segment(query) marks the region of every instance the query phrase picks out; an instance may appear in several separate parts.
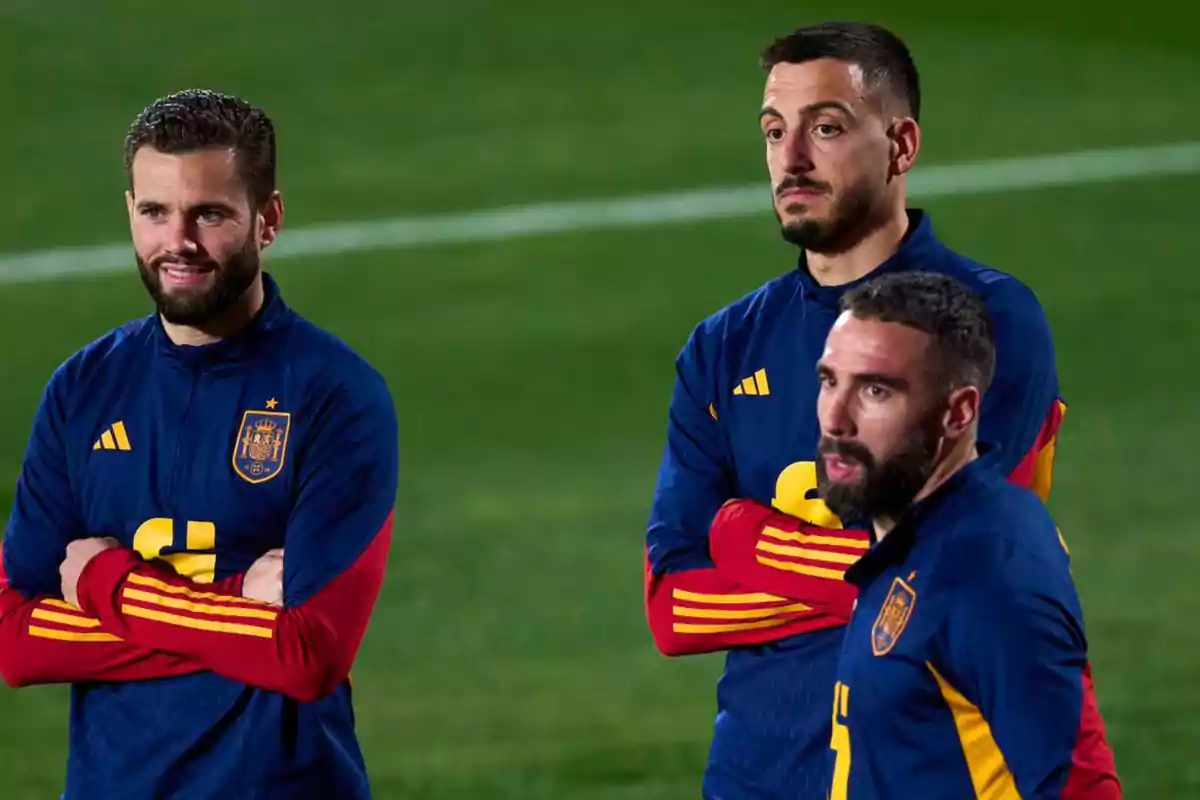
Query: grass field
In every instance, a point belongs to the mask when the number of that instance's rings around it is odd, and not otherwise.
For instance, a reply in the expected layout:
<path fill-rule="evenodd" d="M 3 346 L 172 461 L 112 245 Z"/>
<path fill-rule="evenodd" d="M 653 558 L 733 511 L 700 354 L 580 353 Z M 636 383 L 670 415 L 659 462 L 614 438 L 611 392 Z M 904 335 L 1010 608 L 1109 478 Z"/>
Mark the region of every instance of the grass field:
<path fill-rule="evenodd" d="M 14 1 L 0 4 L 0 69 L 21 78 L 5 88 L 0 164 L 8 200 L 0 220 L 0 253 L 118 241 L 126 235 L 120 148 L 124 129 L 141 105 L 178 87 L 206 85 L 243 94 L 271 111 L 280 129 L 280 172 L 292 226 L 765 181 L 755 117 L 762 90 L 756 52 L 773 35 L 821 17 L 876 18 L 907 37 L 924 75 L 923 164 L 1200 140 L 1200 66 L 1188 13 L 1151 0 L 1126 19 L 1028 0 L 972 12 L 953 4 L 860 5 L 769 2 L 623 2 L 571 12 L 551 4 L 458 2 L 437 13 L 381 3 L 267 2 L 174 7 L 154 2 Z M 779 240 L 764 191 L 761 217 L 285 260 L 271 266 L 292 306 L 349 341 L 388 375 L 402 420 L 400 519 L 387 585 L 355 673 L 361 733 L 378 797 L 619 800 L 695 798 L 706 754 L 719 658 L 664 660 L 653 650 L 641 610 L 643 538 L 676 351 L 698 319 L 793 265 L 794 253 Z M 1199 649 L 1191 624 L 1200 614 L 1200 592 L 1192 576 L 1200 545 L 1187 493 L 1196 481 L 1190 453 L 1200 439 L 1197 369 L 1200 175 L 1105 184 L 931 199 L 926 205 L 947 242 L 1032 284 L 1050 313 L 1069 405 L 1052 506 L 1071 545 L 1087 618 L 1100 699 L 1130 799 L 1200 796 Z M 88 340 L 148 307 L 131 265 L 127 274 L 0 286 L 0 330 L 10 342 L 0 363 L 0 505 L 6 510 L 37 396 L 53 367 Z M 62 785 L 67 708 L 64 688 L 0 692 L 0 798 L 55 798 Z"/>

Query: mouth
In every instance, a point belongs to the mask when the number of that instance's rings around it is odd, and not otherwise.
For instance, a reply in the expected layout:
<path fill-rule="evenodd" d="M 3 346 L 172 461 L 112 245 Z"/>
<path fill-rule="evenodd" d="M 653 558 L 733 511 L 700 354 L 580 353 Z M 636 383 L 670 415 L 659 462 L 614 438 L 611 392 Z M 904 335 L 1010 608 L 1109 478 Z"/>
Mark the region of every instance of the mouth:
<path fill-rule="evenodd" d="M 212 267 L 174 262 L 163 262 L 156 267 L 164 283 L 172 286 L 185 287 L 196 286 L 205 282 L 214 271 Z"/>
<path fill-rule="evenodd" d="M 823 457 L 826 474 L 831 481 L 839 483 L 849 482 L 857 478 L 861 473 L 863 468 L 860 463 L 836 454 L 828 454 Z"/>
<path fill-rule="evenodd" d="M 779 193 L 778 199 L 782 201 L 799 199 L 804 200 L 810 200 L 820 196 L 824 193 L 814 188 L 791 188 Z"/>

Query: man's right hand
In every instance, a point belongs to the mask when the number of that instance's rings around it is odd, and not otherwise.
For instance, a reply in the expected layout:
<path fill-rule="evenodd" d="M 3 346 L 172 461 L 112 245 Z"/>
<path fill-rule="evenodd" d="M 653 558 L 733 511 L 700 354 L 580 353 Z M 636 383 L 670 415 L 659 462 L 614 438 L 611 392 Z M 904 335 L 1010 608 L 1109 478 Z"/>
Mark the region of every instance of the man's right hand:
<path fill-rule="evenodd" d="M 279 607 L 283 606 L 283 567 L 284 549 L 275 549 L 267 552 L 255 561 L 246 573 L 243 581 L 242 592 L 243 597 Z"/>

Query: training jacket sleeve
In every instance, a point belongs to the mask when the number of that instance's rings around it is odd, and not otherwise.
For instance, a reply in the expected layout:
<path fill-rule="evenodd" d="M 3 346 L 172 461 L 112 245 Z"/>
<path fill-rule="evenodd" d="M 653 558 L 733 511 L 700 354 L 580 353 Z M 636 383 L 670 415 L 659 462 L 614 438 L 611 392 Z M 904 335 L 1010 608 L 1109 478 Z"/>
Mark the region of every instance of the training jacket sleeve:
<path fill-rule="evenodd" d="M 795 599 L 732 579 L 718 571 L 710 555 L 708 531 L 716 513 L 736 490 L 727 442 L 713 409 L 712 357 L 706 351 L 701 328 L 697 328 L 676 360 L 676 375 L 668 412 L 666 439 L 645 542 L 645 606 L 650 629 L 657 648 L 666 655 L 704 653 L 773 640 L 803 632 L 831 627 L 842 622 Z"/>
<path fill-rule="evenodd" d="M 284 608 L 276 608 L 190 582 L 122 547 L 99 554 L 84 570 L 77 593 L 84 612 L 97 616 L 108 631 L 140 644 L 190 657 L 214 672 L 259 688 L 276 691 L 302 701 L 313 701 L 330 693 L 346 679 L 358 651 L 383 580 L 391 538 L 398 473 L 397 423 L 391 398 L 383 379 L 373 374 L 370 380 L 335 390 L 313 410 L 314 423 L 305 447 L 298 453 L 297 498 L 285 537 Z"/>
<path fill-rule="evenodd" d="M 1000 445 L 999 464 L 1012 481 L 1035 491 L 1045 500 L 1050 492 L 1057 437 L 1065 409 L 1061 399 L 1052 334 L 1045 313 L 1032 291 L 1015 281 L 1010 281 L 997 288 L 988 303 L 995 336 L 996 363 L 993 380 L 985 393 L 980 414 L 979 440 Z"/>
<path fill-rule="evenodd" d="M 928 664 L 957 722 L 973 777 L 990 782 L 987 787 L 976 786 L 977 793 L 1019 797 L 1025 800 L 1059 800 L 1070 797 L 1119 798 L 1119 784 L 1114 780 L 1081 795 L 1070 790 L 1073 772 L 1082 768 L 1076 756 L 1084 717 L 1087 646 L 1079 601 L 1071 578 L 1067 554 L 1020 545 L 995 533 L 956 548 L 952 561 L 961 571 L 945 628 L 945 660 Z M 987 727 L 969 724 L 975 710 Z"/>

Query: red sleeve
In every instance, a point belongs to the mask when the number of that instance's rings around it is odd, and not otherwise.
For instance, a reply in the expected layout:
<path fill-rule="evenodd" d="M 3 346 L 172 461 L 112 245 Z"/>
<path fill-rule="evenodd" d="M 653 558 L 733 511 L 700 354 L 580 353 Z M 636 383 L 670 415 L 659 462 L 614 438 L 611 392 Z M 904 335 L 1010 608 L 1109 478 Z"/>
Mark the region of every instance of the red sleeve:
<path fill-rule="evenodd" d="M 845 622 L 791 598 L 767 593 L 727 579 L 714 568 L 685 570 L 671 573 L 656 573 L 647 559 L 645 566 L 645 601 L 649 626 L 658 651 L 669 656 L 695 655 L 778 640 L 785 637 L 841 625 Z"/>
<path fill-rule="evenodd" d="M 728 578 L 761 591 L 792 598 L 821 610 L 840 624 L 849 620 L 857 594 L 855 587 L 843 580 L 845 570 L 870 548 L 870 534 L 861 530 L 820 528 L 752 500 L 741 499 L 728 502 L 716 514 L 709 533 L 711 553 L 718 570 Z"/>
<path fill-rule="evenodd" d="M 156 651 L 122 639 L 105 629 L 99 620 L 62 600 L 51 598 L 26 598 L 10 586 L 0 563 L 0 675 L 7 684 L 15 688 L 33 685 L 90 681 L 135 681 L 167 677 L 202 671 L 203 667 L 189 657 Z M 214 585 L 225 591 L 240 591 L 241 575 Z"/>
<path fill-rule="evenodd" d="M 1022 460 L 1010 475 L 1010 481 L 1033 490 L 1044 502 L 1048 499 L 1052 486 L 1054 464 L 1057 446 L 1057 439 L 1066 410 L 1066 404 L 1056 399 L 1048 413 L 1033 447 L 1025 454 Z"/>
<path fill-rule="evenodd" d="M 100 554 L 86 566 L 79 581 L 78 596 L 83 609 L 99 618 L 105 629 L 141 645 L 187 656 L 207 669 L 250 686 L 281 693 L 303 702 L 312 702 L 330 693 L 346 679 L 360 646 L 383 580 L 393 521 L 390 513 L 383 527 L 357 559 L 303 603 L 278 608 L 230 594 L 217 593 L 141 560 L 134 552 L 120 547 Z"/>
<path fill-rule="evenodd" d="M 1116 770 L 1113 752 L 1108 742 L 1104 723 L 1096 699 L 1090 662 L 1083 672 L 1083 701 L 1079 732 L 1073 753 L 1071 770 L 1062 794 L 1063 800 L 1122 800 L 1123 788 Z"/>
<path fill-rule="evenodd" d="M 1104 721 L 1099 709 L 1090 663 L 1083 674 L 1083 701 L 1079 732 L 1072 760 L 1072 767 L 1063 795 L 1063 800 L 1121 800 L 1123 790 L 1115 765 L 1115 758 L 1107 737 Z M 1009 477 L 1012 482 L 1030 488 L 1045 502 L 1051 493 L 1058 435 L 1068 406 L 1057 398 L 1048 413 L 1034 445 Z"/>
<path fill-rule="evenodd" d="M 854 588 L 842 580 L 844 573 L 871 545 L 867 531 L 819 528 L 750 500 L 729 501 L 716 515 L 709 532 L 710 552 L 717 569 L 728 579 L 757 590 L 792 598 L 819 608 L 840 619 L 848 622 L 855 596 Z M 1034 445 L 1010 475 L 1011 482 L 1032 488 L 1044 501 L 1050 493 L 1057 438 L 1066 406 L 1056 399 L 1047 415 Z"/>

